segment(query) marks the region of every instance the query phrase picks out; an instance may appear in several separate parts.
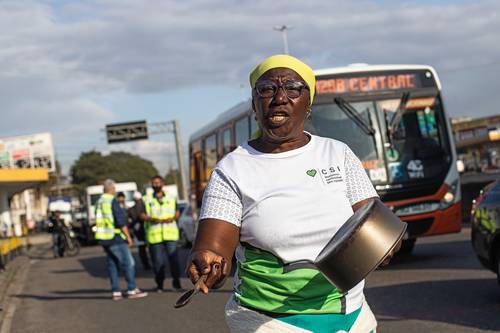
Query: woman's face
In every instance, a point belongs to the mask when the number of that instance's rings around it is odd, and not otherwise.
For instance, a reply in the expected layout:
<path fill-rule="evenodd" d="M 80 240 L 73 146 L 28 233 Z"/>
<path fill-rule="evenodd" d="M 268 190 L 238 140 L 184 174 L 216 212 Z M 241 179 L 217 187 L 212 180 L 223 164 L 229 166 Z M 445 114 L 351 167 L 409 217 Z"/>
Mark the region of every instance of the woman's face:
<path fill-rule="evenodd" d="M 262 129 L 262 140 L 272 143 L 283 143 L 293 141 L 303 137 L 304 124 L 309 110 L 309 89 L 302 88 L 298 97 L 294 97 L 294 92 L 290 93 L 291 89 L 297 88 L 305 84 L 304 80 L 293 70 L 285 68 L 276 68 L 270 70 L 265 73 L 257 80 L 256 85 L 252 92 L 252 100 L 253 108 L 256 113 L 256 118 Z M 267 88 L 277 83 L 278 87 L 275 95 L 270 97 L 262 97 L 258 92 L 259 87 Z M 289 91 L 288 96 L 285 90 Z"/>

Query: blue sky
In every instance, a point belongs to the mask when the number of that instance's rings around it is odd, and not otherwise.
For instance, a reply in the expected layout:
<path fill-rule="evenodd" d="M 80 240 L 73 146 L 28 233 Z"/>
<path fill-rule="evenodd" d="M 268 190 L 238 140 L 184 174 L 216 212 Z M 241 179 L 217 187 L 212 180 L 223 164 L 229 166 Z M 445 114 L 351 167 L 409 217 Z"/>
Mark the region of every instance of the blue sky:
<path fill-rule="evenodd" d="M 173 162 L 173 140 L 170 135 L 157 136 L 148 141 L 108 146 L 100 129 L 108 123 L 146 119 L 149 123 L 179 119 L 186 153 L 189 135 L 222 112 L 249 96 L 247 74 L 257 62 L 269 55 L 283 51 L 281 34 L 272 30 L 273 25 L 288 24 L 294 27 L 289 33 L 290 52 L 315 68 L 332 67 L 356 62 L 377 63 L 421 63 L 433 65 L 441 75 L 446 105 L 451 116 L 480 116 L 497 114 L 500 97 L 496 90 L 500 83 L 500 44 L 497 39 L 500 32 L 500 3 L 496 1 L 319 1 L 211 1 L 199 0 L 173 1 L 100 0 L 84 1 L 51 1 L 5 0 L 0 3 L 0 46 L 0 99 L 2 103 L 0 127 L 0 137 L 49 131 L 53 134 L 57 154 L 66 172 L 82 150 L 96 149 L 105 152 L 118 149 L 130 151 L 152 160 L 163 174 Z"/>

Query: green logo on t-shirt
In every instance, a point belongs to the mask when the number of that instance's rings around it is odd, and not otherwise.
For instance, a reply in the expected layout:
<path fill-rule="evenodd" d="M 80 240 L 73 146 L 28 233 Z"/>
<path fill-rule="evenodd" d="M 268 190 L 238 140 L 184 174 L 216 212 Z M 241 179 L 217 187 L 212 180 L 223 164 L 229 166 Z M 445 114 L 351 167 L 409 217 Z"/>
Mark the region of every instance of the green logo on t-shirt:
<path fill-rule="evenodd" d="M 317 171 L 314 169 L 310 169 L 312 170 L 308 170 L 307 169 L 306 174 L 312 177 L 314 177 L 316 175 Z"/>

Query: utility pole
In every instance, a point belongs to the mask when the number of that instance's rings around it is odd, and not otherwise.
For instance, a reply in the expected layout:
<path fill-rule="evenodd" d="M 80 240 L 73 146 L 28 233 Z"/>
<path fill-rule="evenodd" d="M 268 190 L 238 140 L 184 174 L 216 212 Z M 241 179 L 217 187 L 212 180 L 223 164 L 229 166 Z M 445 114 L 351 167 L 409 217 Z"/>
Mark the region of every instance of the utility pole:
<path fill-rule="evenodd" d="M 185 176 L 182 149 L 182 145 L 180 135 L 180 131 L 179 124 L 177 120 L 173 120 L 172 122 L 173 126 L 173 130 L 175 138 L 177 158 L 178 162 L 178 171 L 180 175 L 181 179 L 181 189 L 180 194 L 182 195 L 182 199 L 187 200 L 189 199 L 187 193 L 187 184 Z"/>
<path fill-rule="evenodd" d="M 108 143 L 125 142 L 136 140 L 148 139 L 149 135 L 170 133 L 174 133 L 177 159 L 178 170 L 180 177 L 180 182 L 178 191 L 180 199 L 188 200 L 187 191 L 187 184 L 185 175 L 180 130 L 179 124 L 177 120 L 172 120 L 170 121 L 146 124 L 146 121 L 139 121 L 107 125 L 105 130 L 107 134 Z"/>
<path fill-rule="evenodd" d="M 288 40 L 287 35 L 287 30 L 289 30 L 293 28 L 292 26 L 282 25 L 280 26 L 276 26 L 273 28 L 275 31 L 279 31 L 282 32 L 283 41 L 284 45 L 284 52 L 285 54 L 289 54 Z"/>
<path fill-rule="evenodd" d="M 57 159 L 56 158 L 55 164 L 56 182 L 57 190 L 57 194 L 60 198 L 62 196 L 61 185 L 61 178 L 60 180 L 61 173 L 61 169 L 60 165 L 57 161 Z"/>

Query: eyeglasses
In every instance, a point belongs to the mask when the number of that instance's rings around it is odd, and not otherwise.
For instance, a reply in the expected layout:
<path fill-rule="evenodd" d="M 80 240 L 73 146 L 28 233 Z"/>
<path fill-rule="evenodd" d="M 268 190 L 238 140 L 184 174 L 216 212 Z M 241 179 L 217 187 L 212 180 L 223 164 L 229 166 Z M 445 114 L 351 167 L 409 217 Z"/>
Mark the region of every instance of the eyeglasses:
<path fill-rule="evenodd" d="M 263 81 L 256 83 L 255 88 L 258 95 L 263 98 L 270 98 L 274 97 L 277 93 L 279 88 L 283 88 L 285 93 L 288 98 L 293 99 L 297 98 L 302 95 L 302 90 L 305 89 L 309 90 L 309 87 L 304 83 L 300 81 L 289 80 L 278 84 L 277 82 L 268 80 L 270 81 Z"/>

